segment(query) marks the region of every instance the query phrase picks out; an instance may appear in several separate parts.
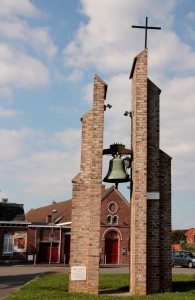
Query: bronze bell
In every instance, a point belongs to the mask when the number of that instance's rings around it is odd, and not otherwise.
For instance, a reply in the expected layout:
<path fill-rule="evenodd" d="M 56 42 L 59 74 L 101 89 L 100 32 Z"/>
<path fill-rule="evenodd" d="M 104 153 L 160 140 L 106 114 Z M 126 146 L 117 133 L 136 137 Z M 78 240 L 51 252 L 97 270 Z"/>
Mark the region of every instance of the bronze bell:
<path fill-rule="evenodd" d="M 123 159 L 119 156 L 117 156 L 110 160 L 108 173 L 107 174 L 106 176 L 103 180 L 104 182 L 115 183 L 116 187 L 117 189 L 118 187 L 118 183 L 129 182 L 130 180 L 129 176 L 126 172 L 125 167 L 125 163 Z"/>

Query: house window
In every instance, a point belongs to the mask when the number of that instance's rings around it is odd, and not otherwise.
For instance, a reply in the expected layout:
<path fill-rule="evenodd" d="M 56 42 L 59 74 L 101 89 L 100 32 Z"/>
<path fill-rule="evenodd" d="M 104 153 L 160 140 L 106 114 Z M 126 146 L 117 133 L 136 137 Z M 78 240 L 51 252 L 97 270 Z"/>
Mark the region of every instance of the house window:
<path fill-rule="evenodd" d="M 112 218 L 109 214 L 107 217 L 107 224 L 111 224 L 112 222 Z"/>
<path fill-rule="evenodd" d="M 113 217 L 113 224 L 118 224 L 118 217 L 119 216 L 115 215 Z"/>
<path fill-rule="evenodd" d="M 5 234 L 4 237 L 3 250 L 3 254 L 9 254 L 13 253 L 13 235 L 11 234 Z"/>

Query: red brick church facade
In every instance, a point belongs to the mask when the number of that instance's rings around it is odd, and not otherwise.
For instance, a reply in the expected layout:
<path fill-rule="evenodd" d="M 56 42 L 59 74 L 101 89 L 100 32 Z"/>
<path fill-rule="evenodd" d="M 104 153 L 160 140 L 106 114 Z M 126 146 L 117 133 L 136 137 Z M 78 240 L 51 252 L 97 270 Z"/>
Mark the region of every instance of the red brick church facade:
<path fill-rule="evenodd" d="M 112 187 L 106 191 L 102 198 L 101 203 L 101 211 L 100 240 L 100 263 L 107 264 L 129 264 L 130 229 L 130 206 L 129 204 L 119 191 Z"/>
<path fill-rule="evenodd" d="M 17 219 L 0 221 L 0 261 L 13 262 L 25 262 L 32 261 L 47 263 L 49 262 L 51 242 L 50 236 L 52 228 L 55 236 L 52 242 L 51 262 L 69 264 L 71 236 L 71 220 L 72 200 L 67 200 L 31 210 L 26 214 L 22 221 Z M 129 264 L 129 259 L 130 217 L 130 205 L 120 192 L 113 187 L 106 189 L 102 185 L 101 212 L 100 235 L 100 264 Z M 14 246 L 11 248 L 11 240 L 13 237 L 13 245 L 19 236 L 22 236 L 24 246 L 22 250 Z M 9 238 L 10 245 L 9 249 L 5 249 L 6 238 Z M 52 218 L 52 211 L 56 211 Z"/>

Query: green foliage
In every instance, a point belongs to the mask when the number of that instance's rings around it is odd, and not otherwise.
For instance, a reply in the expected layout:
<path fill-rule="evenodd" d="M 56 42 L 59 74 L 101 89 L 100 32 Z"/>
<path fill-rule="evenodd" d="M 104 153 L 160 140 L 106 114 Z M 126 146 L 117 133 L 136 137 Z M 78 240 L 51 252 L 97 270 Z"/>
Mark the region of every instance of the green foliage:
<path fill-rule="evenodd" d="M 96 295 L 90 295 L 82 293 L 68 293 L 68 275 L 62 274 L 51 274 L 47 275 L 41 276 L 33 280 L 29 283 L 23 286 L 20 290 L 15 292 L 7 297 L 6 300 L 48 300 L 46 299 L 62 300 L 66 299 L 71 300 L 93 300 L 97 299 L 112 300 L 118 300 L 120 296 L 108 295 L 104 294 Z M 191 275 L 186 275 L 178 274 L 173 276 L 173 293 L 165 293 L 143 296 L 135 296 L 133 297 L 125 296 L 120 299 L 125 300 L 169 300 L 195 300 L 195 274 Z M 100 274 L 100 290 L 104 290 L 107 289 L 106 294 L 114 290 L 118 292 L 128 292 L 129 274 Z"/>
<path fill-rule="evenodd" d="M 172 239 L 172 244 L 180 244 L 182 242 L 187 242 L 187 238 L 182 230 L 176 230 L 172 231 L 171 237 Z"/>
<path fill-rule="evenodd" d="M 184 250 L 191 251 L 195 252 L 195 243 L 181 243 L 181 249 Z"/>

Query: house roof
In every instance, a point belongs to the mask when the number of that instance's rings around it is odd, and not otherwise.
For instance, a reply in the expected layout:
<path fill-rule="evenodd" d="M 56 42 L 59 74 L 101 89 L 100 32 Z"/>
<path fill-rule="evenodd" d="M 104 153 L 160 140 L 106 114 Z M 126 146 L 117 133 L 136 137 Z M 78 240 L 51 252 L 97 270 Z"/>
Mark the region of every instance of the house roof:
<path fill-rule="evenodd" d="M 52 215 L 52 211 L 55 210 L 58 212 L 54 213 L 53 214 L 53 220 L 57 225 L 57 223 L 70 222 L 71 220 L 72 201 L 71 200 L 68 200 L 64 201 L 56 203 L 46 206 L 34 209 L 29 210 L 25 215 L 26 221 L 31 222 L 45 223 L 49 223 L 48 216 L 50 216 Z"/>
<path fill-rule="evenodd" d="M 73 200 L 70 200 L 72 199 L 68 200 L 49 205 L 42 207 L 34 209 L 29 210 L 26 214 L 25 217 L 26 221 L 36 223 L 42 223 L 47 224 L 51 223 L 51 219 L 52 211 L 55 210 L 58 212 L 54 213 L 53 214 L 53 222 L 56 224 L 68 222 L 71 222 L 72 201 Z M 103 200 L 109 193 L 115 189 L 113 185 L 109 188 L 105 189 L 105 186 L 102 186 L 102 196 L 101 200 Z M 116 190 L 124 200 L 125 201 L 129 204 L 127 201 L 123 196 L 118 190 Z M 47 217 L 50 216 L 50 218 Z"/>
<path fill-rule="evenodd" d="M 25 220 L 24 213 L 23 204 L 14 203 L 4 202 L 0 202 L 0 221 L 23 221 Z"/>

